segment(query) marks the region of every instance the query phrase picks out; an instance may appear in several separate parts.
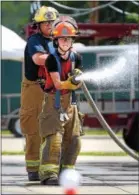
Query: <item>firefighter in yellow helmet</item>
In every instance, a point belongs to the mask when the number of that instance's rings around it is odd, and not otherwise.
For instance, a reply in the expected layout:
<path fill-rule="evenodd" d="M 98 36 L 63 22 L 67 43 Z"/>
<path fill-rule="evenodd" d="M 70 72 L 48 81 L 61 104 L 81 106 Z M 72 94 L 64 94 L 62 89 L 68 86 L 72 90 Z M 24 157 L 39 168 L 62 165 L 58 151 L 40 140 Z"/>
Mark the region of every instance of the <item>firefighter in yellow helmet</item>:
<path fill-rule="evenodd" d="M 24 78 L 22 82 L 21 89 L 21 98 L 20 119 L 20 123 L 22 132 L 25 137 L 26 143 L 25 157 L 26 165 L 26 169 L 28 173 L 28 178 L 30 181 L 39 180 L 38 171 L 40 162 L 39 157 L 40 145 L 41 139 L 39 135 L 38 115 L 39 115 L 41 111 L 44 94 L 43 89 L 43 76 L 45 72 L 44 64 L 46 60 L 49 55 L 49 51 L 48 44 L 52 43 L 50 35 L 51 31 L 52 24 L 58 16 L 58 11 L 51 7 L 42 6 L 37 11 L 33 20 L 34 24 L 38 27 L 38 33 L 34 34 L 28 38 L 24 54 L 25 73 Z"/>
<path fill-rule="evenodd" d="M 65 21 L 57 20 L 53 26 L 52 31 L 53 37 L 53 41 L 56 48 L 55 52 L 49 56 L 46 60 L 47 77 L 47 81 L 45 85 L 45 98 L 43 104 L 42 111 L 39 118 L 40 130 L 40 134 L 43 139 L 43 143 L 41 147 L 41 152 L 40 169 L 39 171 L 41 183 L 43 185 L 58 185 L 58 178 L 60 170 L 67 168 L 74 168 L 76 161 L 78 155 L 80 151 L 80 123 L 76 101 L 75 90 L 81 86 L 81 83 L 73 83 L 73 76 L 69 76 L 73 71 L 73 69 L 76 74 L 80 74 L 81 72 L 80 68 L 82 68 L 80 55 L 76 52 L 71 51 L 75 37 L 77 36 L 77 30 L 71 22 Z"/>

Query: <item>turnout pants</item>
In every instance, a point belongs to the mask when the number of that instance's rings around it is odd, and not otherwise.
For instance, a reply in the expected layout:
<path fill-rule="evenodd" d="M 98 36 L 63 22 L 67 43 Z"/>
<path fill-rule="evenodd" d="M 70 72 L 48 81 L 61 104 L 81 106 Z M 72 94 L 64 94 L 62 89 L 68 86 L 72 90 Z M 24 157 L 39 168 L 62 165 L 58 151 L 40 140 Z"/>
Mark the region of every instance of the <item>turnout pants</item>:
<path fill-rule="evenodd" d="M 26 167 L 27 171 L 38 171 L 40 162 L 39 157 L 41 139 L 39 135 L 39 126 L 38 115 L 40 114 L 42 107 L 42 103 L 44 95 L 44 93 L 37 82 L 35 81 L 30 81 L 25 78 L 24 78 L 22 82 L 21 93 L 21 99 L 20 118 L 20 123 L 22 132 L 25 137 L 26 144 L 25 149 L 25 155 Z"/>
<path fill-rule="evenodd" d="M 64 121 L 60 121 L 60 111 L 54 108 L 55 100 L 55 95 L 49 94 L 45 94 L 42 111 L 39 118 L 40 132 L 41 138 L 42 136 L 41 152 L 40 167 L 39 172 L 41 181 L 42 181 L 51 177 L 58 177 L 59 172 L 61 167 L 64 168 L 74 168 L 78 154 L 79 154 L 81 146 L 80 139 L 80 122 L 78 114 L 77 106 L 75 105 L 71 105 L 71 94 L 69 94 L 61 95 L 61 105 L 64 110 L 67 114 L 69 118 L 69 119 Z"/>

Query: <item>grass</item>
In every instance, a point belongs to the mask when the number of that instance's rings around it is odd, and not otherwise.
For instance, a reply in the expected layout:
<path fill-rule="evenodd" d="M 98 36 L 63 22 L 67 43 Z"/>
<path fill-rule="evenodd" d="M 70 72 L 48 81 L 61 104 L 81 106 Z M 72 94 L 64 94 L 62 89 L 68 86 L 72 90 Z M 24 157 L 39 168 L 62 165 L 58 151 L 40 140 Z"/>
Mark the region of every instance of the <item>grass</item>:
<path fill-rule="evenodd" d="M 2 150 L 1 155 L 24 155 L 26 153 L 23 151 L 17 151 L 19 152 L 15 151 L 3 151 Z"/>
<path fill-rule="evenodd" d="M 85 130 L 85 135 L 109 135 L 107 131 L 102 129 L 85 129 L 84 132 Z M 2 130 L 1 133 L 1 135 L 12 135 L 11 131 L 9 130 Z M 121 131 L 120 130 L 117 134 L 116 132 L 116 135 L 122 135 Z"/>
<path fill-rule="evenodd" d="M 80 155 L 83 156 L 126 156 L 128 155 L 124 152 L 81 152 Z M 13 152 L 14 151 L 4 151 L 3 150 L 2 155 L 23 155 L 26 153 L 23 151 L 15 152 L 17 151 Z"/>
<path fill-rule="evenodd" d="M 107 131 L 102 129 L 85 129 L 87 130 L 83 130 L 85 131 L 85 135 L 109 135 Z M 122 132 L 120 131 L 117 133 L 115 134 L 121 136 L 122 134 Z"/>
<path fill-rule="evenodd" d="M 9 135 L 13 133 L 9 130 L 1 130 L 1 135 Z"/>
<path fill-rule="evenodd" d="M 94 152 L 81 152 L 80 155 L 83 156 L 126 156 L 128 155 L 124 152 L 102 152 L 98 151 L 100 152 L 96 152 L 92 151 Z"/>

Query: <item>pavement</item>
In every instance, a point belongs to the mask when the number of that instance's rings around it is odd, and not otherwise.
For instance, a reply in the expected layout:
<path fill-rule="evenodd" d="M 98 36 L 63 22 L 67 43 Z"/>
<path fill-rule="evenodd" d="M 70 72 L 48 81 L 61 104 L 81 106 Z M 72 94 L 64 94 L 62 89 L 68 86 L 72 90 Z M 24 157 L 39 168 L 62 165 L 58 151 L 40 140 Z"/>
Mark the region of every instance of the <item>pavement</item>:
<path fill-rule="evenodd" d="M 76 166 L 76 170 L 80 173 L 82 177 L 82 181 L 78 189 L 78 194 L 138 194 L 138 190 L 139 176 L 138 178 L 139 171 L 138 166 L 138 162 L 129 156 L 83 156 L 79 156 L 77 160 Z M 40 182 L 29 182 L 27 176 L 25 168 L 25 163 L 23 155 L 2 155 L 2 170 L 1 194 L 60 194 L 64 194 L 64 190 L 62 186 L 53 187 L 43 186 L 40 185 Z M 113 152 L 117 152 L 122 151 L 120 147 L 108 136 L 83 136 L 82 139 L 82 152 L 95 151 Z M 12 136 L 3 136 L 1 142 L 2 140 L 2 151 L 22 151 L 24 148 L 25 142 L 24 138 L 15 138 Z M 119 141 L 122 141 L 121 137 Z"/>
<path fill-rule="evenodd" d="M 127 156 L 123 157 L 101 157 L 83 156 L 79 156 L 77 160 L 76 169 L 81 175 L 82 177 L 81 185 L 77 189 L 77 194 L 138 194 L 138 163 L 132 158 Z M 2 175 L 1 194 L 19 194 L 17 195 L 24 194 L 64 194 L 64 188 L 61 186 L 54 187 L 56 186 L 49 187 L 47 186 L 41 186 L 39 182 L 29 182 L 27 178 L 27 174 L 25 168 L 24 156 L 7 156 L 3 155 L 2 158 Z"/>

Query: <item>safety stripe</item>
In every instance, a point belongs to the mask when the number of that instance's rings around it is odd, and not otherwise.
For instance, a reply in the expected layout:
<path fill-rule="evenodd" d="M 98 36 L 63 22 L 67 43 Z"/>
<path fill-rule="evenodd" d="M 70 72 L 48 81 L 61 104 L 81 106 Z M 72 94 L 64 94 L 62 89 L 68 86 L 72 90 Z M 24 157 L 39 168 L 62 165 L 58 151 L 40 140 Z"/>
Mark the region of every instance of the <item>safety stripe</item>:
<path fill-rule="evenodd" d="M 29 167 L 35 167 L 40 165 L 40 160 L 26 160 L 26 166 Z"/>
<path fill-rule="evenodd" d="M 62 165 L 62 168 L 75 169 L 75 166 L 73 165 Z"/>
<path fill-rule="evenodd" d="M 51 164 L 44 164 L 46 165 L 42 164 L 44 165 L 40 165 L 40 170 L 39 168 L 40 172 L 49 172 L 50 171 L 51 172 L 58 173 L 59 169 L 59 165 Z"/>
<path fill-rule="evenodd" d="M 42 154 L 43 150 L 46 145 L 46 138 L 45 141 L 41 144 L 40 149 L 40 160 L 42 160 Z"/>

